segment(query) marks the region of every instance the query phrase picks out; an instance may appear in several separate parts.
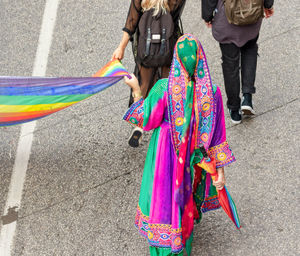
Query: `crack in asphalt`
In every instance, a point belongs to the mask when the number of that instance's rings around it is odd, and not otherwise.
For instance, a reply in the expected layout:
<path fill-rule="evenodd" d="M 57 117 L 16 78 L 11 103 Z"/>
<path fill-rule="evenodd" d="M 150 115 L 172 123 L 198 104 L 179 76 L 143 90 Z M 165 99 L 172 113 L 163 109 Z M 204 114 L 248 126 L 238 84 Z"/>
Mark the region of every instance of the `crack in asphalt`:
<path fill-rule="evenodd" d="M 94 186 L 86 188 L 87 189 L 78 192 L 71 196 L 66 197 L 61 200 L 51 204 L 46 207 L 43 208 L 30 213 L 26 215 L 20 216 L 19 215 L 18 220 L 24 219 L 50 209 L 56 206 L 69 200 L 71 200 L 78 196 L 82 195 L 88 192 L 98 188 L 102 186 L 112 182 L 120 178 L 131 174 L 134 170 L 121 174 L 107 180 Z"/>
<path fill-rule="evenodd" d="M 35 129 L 35 132 L 46 130 L 46 129 L 51 128 L 58 125 L 62 123 L 66 123 L 71 121 L 74 120 L 80 120 L 79 116 L 80 117 L 84 116 L 97 112 L 100 107 L 102 110 L 107 108 L 126 99 L 129 97 L 127 96 L 122 98 L 121 98 L 117 100 L 111 102 L 107 104 L 103 104 L 102 106 L 98 106 L 94 108 L 94 109 L 87 112 L 86 112 L 79 114 L 73 113 L 74 116 L 73 117 L 66 120 L 63 120 L 59 122 L 55 123 L 50 126 L 48 126 L 44 128 Z"/>
<path fill-rule="evenodd" d="M 295 26 L 297 27 L 294 27 L 288 30 L 282 32 L 278 34 L 276 34 L 273 36 L 272 36 L 260 41 L 260 44 L 268 41 L 275 38 L 286 34 L 295 30 L 296 30 L 300 29 L 300 26 Z"/>
<path fill-rule="evenodd" d="M 278 106 L 272 107 L 274 108 L 269 109 L 264 112 L 257 114 L 255 114 L 252 118 L 251 116 L 248 120 L 252 120 L 257 118 L 268 113 L 275 111 L 288 105 L 296 101 L 300 100 L 300 97 L 293 99 L 290 101 Z M 235 124 L 231 125 L 225 128 L 227 129 L 227 130 L 237 126 L 238 125 L 240 124 L 234 125 Z M 244 120 L 246 121 L 248 119 Z"/>

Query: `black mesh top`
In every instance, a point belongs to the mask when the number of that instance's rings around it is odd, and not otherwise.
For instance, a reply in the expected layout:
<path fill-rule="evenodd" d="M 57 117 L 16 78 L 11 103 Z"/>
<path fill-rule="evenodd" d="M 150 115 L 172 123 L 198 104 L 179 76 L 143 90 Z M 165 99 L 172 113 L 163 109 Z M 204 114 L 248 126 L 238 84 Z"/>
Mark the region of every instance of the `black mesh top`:
<path fill-rule="evenodd" d="M 123 31 L 127 32 L 131 37 L 135 32 L 138 25 L 139 20 L 142 14 L 142 10 L 141 5 L 142 0 L 131 0 L 131 4 L 130 5 L 126 22 Z M 176 23 L 177 23 L 183 9 L 186 0 L 169 0 L 168 3 L 170 8 L 170 12 L 173 18 L 175 24 Z"/>

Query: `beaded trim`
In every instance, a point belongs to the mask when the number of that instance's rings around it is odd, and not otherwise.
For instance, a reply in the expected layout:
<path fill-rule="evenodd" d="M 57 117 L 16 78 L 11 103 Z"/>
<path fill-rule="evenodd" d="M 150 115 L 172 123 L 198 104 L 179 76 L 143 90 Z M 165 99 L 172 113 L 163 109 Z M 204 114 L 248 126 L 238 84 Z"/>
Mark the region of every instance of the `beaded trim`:
<path fill-rule="evenodd" d="M 173 253 L 178 253 L 182 251 L 184 247 L 182 241 L 182 228 L 175 229 L 169 224 L 155 224 L 149 223 L 149 216 L 144 215 L 138 205 L 135 221 L 135 225 L 138 229 L 140 234 L 146 238 L 151 246 L 166 248 L 171 248 Z"/>
<path fill-rule="evenodd" d="M 143 128 L 144 110 L 143 106 L 144 100 L 142 97 L 141 99 L 136 102 L 133 104 L 131 106 L 125 114 L 123 118 L 123 120 L 124 120 L 138 127 Z"/>

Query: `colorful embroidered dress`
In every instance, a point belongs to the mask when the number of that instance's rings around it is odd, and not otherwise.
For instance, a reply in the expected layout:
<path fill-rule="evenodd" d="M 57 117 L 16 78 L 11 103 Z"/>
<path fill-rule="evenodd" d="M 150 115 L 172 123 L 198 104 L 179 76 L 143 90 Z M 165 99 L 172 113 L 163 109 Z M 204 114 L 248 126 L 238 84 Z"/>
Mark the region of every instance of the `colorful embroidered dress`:
<path fill-rule="evenodd" d="M 130 123 L 142 128 L 146 131 L 154 129 L 146 158 L 135 224 L 139 231 L 149 242 L 151 255 L 163 256 L 182 255 L 184 247 L 190 256 L 194 221 L 200 222 L 202 213 L 219 208 L 216 189 L 212 184 L 211 175 L 195 166 L 203 157 L 199 149 L 202 145 L 207 151 L 209 156 L 216 159 L 218 168 L 229 164 L 235 160 L 226 140 L 226 136 L 222 98 L 219 88 L 212 86 L 205 55 L 200 42 L 191 35 L 187 34 L 179 39 L 175 47 L 171 71 L 168 79 L 161 79 L 155 84 L 146 100 L 142 99 L 132 105 L 123 118 Z"/>

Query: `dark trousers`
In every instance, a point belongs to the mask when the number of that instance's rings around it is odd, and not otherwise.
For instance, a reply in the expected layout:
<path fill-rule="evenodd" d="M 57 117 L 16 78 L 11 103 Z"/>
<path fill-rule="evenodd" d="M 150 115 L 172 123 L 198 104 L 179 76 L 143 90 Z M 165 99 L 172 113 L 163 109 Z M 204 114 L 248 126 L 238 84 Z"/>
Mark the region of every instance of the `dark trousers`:
<path fill-rule="evenodd" d="M 256 72 L 258 47 L 257 43 L 258 35 L 256 38 L 249 41 L 242 47 L 237 47 L 234 43 L 226 44 L 220 44 L 222 55 L 222 65 L 224 80 L 225 88 L 227 96 L 227 107 L 232 110 L 236 110 L 240 109 L 241 100 L 240 97 L 240 69 L 241 71 L 242 93 L 248 93 L 252 94 L 255 93 L 255 85 L 254 87 Z"/>

